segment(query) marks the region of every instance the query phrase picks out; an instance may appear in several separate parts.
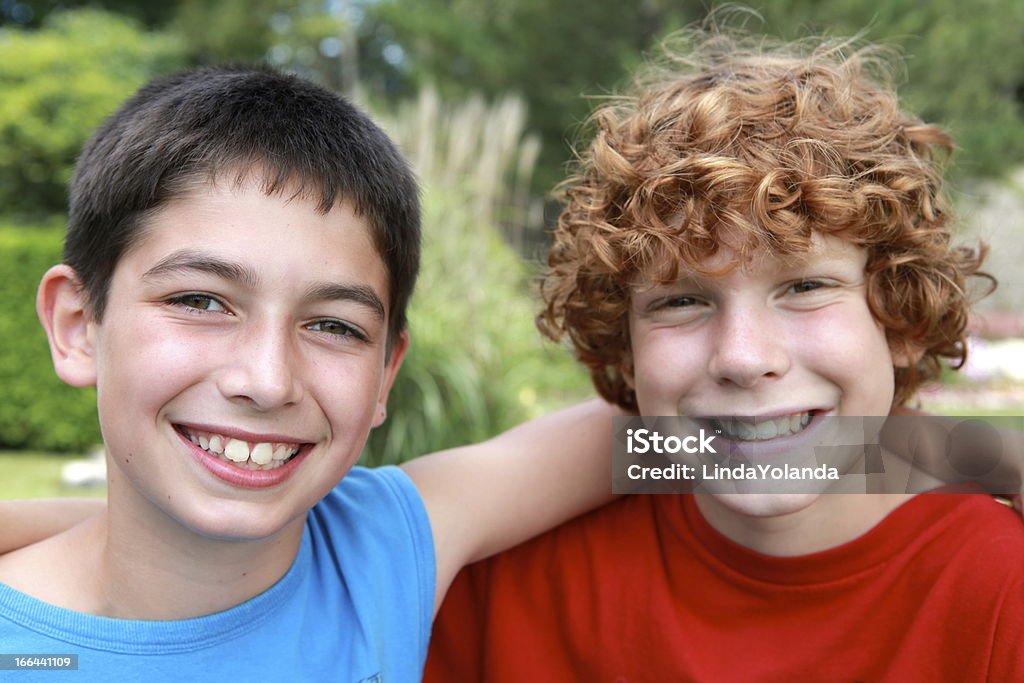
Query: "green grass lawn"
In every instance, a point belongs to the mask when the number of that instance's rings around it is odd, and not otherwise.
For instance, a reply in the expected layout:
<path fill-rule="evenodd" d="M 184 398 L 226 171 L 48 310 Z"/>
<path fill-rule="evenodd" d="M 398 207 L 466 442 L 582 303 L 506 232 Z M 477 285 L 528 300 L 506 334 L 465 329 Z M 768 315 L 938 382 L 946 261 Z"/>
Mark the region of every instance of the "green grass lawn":
<path fill-rule="evenodd" d="M 45 453 L 0 451 L 0 499 L 29 498 L 74 497 L 80 496 L 99 497 L 105 496 L 105 491 L 99 490 L 69 489 L 62 487 L 60 481 L 60 473 L 62 466 L 76 457 Z"/>

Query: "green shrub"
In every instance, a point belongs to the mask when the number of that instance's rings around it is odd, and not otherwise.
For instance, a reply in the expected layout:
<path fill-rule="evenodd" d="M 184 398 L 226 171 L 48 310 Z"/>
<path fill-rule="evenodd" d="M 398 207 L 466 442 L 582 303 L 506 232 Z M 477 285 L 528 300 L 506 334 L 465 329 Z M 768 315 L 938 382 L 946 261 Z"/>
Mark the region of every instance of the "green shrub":
<path fill-rule="evenodd" d="M 509 98 L 487 106 L 479 97 L 456 106 L 445 105 L 433 92 L 425 91 L 385 125 L 415 165 L 424 187 L 424 248 L 421 274 L 409 313 L 412 346 L 390 396 L 388 421 L 372 433 L 363 460 L 370 464 L 392 463 L 445 448 L 479 441 L 576 397 L 591 393 L 587 377 L 564 350 L 543 342 L 532 321 L 538 307 L 529 285 L 531 270 L 502 237 L 502 231 L 513 237 L 530 208 L 517 188 L 527 187 L 537 143 L 523 133 L 525 114 L 522 103 Z"/>
<path fill-rule="evenodd" d="M 41 30 L 0 29 L 0 149 L 0 204 L 5 212 L 26 215 L 49 215 L 66 210 L 66 189 L 77 154 L 93 129 L 143 82 L 153 75 L 175 69 L 179 63 L 177 43 L 163 34 L 145 33 L 125 18 L 89 9 L 50 14 Z"/>
<path fill-rule="evenodd" d="M 4 399 L 0 404 L 0 448 L 41 450 L 59 452 L 80 451 L 100 441 L 96 412 L 95 390 L 72 388 L 62 383 L 54 373 L 46 338 L 35 312 L 36 289 L 42 275 L 52 265 L 60 261 L 62 231 L 51 227 L 31 230 L 0 226 L 0 298 L 4 303 L 0 311 L 0 385 L 4 391 Z"/>
<path fill-rule="evenodd" d="M 394 463 L 433 451 L 482 440 L 557 405 L 588 392 L 587 378 L 564 350 L 542 340 L 532 321 L 537 307 L 528 285 L 529 270 L 493 227 L 471 224 L 472 215 L 455 193 L 428 193 L 425 208 L 426 230 L 422 271 L 410 309 L 411 347 L 389 399 L 388 421 L 372 433 L 363 461 L 375 464 Z"/>

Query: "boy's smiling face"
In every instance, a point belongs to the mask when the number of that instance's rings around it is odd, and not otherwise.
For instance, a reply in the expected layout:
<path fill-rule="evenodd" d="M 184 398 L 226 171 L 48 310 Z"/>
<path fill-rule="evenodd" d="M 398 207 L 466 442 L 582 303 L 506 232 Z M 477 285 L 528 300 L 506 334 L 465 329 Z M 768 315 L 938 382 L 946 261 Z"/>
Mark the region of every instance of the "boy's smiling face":
<path fill-rule="evenodd" d="M 884 330 L 871 315 L 865 291 L 866 250 L 835 238 L 816 235 L 809 253 L 786 260 L 760 253 L 721 277 L 692 275 L 672 284 L 634 289 L 629 316 L 632 356 L 632 378 L 641 414 L 756 418 L 764 426 L 761 434 L 744 433 L 742 439 L 763 439 L 757 446 L 769 452 L 783 436 L 817 428 L 823 416 L 881 416 L 889 413 L 894 393 L 893 359 Z M 710 505 L 732 515 L 773 516 L 802 510 L 817 500 L 817 493 L 765 494 L 714 493 Z M 724 247 L 705 266 L 718 268 L 732 264 L 733 251 Z M 749 420 L 728 424 L 725 436 L 751 429 Z"/>
<path fill-rule="evenodd" d="M 397 339 L 387 357 L 388 274 L 372 242 L 367 225 L 343 202 L 324 215 L 315 212 L 315 202 L 301 196 L 265 195 L 255 181 L 215 183 L 169 203 L 151 218 L 138 240 L 121 258 L 111 281 L 103 323 L 89 323 L 102 431 L 111 457 L 111 511 L 118 496 L 132 505 L 157 509 L 202 536 L 230 539 L 263 538 L 295 522 L 339 481 L 359 457 L 370 428 L 383 422 L 386 397 L 405 352 L 406 339 Z"/>

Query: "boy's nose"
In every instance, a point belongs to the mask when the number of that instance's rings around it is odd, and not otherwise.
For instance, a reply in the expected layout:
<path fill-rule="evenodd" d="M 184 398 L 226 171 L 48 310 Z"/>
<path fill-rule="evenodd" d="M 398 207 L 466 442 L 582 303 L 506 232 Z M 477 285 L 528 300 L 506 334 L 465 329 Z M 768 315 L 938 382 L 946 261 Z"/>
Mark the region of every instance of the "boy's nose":
<path fill-rule="evenodd" d="M 295 352 L 290 334 L 285 330 L 276 330 L 267 325 L 250 327 L 236 340 L 237 346 L 231 350 L 232 356 L 220 376 L 218 384 L 223 395 L 232 400 L 243 400 L 260 410 L 270 410 L 298 402 L 302 395 L 302 385 L 294 370 Z"/>
<path fill-rule="evenodd" d="M 718 321 L 717 338 L 708 367 L 711 374 L 720 383 L 733 385 L 743 388 L 753 388 L 763 381 L 782 377 L 790 369 L 791 359 L 787 349 L 784 332 L 776 326 L 772 312 L 751 307 L 724 311 Z"/>

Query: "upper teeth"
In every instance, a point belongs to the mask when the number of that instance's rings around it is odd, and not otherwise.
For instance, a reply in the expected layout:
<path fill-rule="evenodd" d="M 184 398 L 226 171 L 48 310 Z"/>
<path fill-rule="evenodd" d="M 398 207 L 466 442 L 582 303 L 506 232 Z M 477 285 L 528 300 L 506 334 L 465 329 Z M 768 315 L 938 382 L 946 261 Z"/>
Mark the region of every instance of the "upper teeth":
<path fill-rule="evenodd" d="M 715 421 L 725 436 L 745 441 L 756 441 L 767 440 L 796 433 L 804 429 L 810 423 L 810 413 L 801 413 L 777 418 L 753 421 L 736 418 L 723 418 Z"/>
<path fill-rule="evenodd" d="M 248 442 L 216 434 L 191 431 L 186 432 L 190 441 L 206 451 L 236 463 L 257 466 L 262 469 L 270 469 L 279 466 L 299 451 L 302 446 L 292 443 Z"/>

